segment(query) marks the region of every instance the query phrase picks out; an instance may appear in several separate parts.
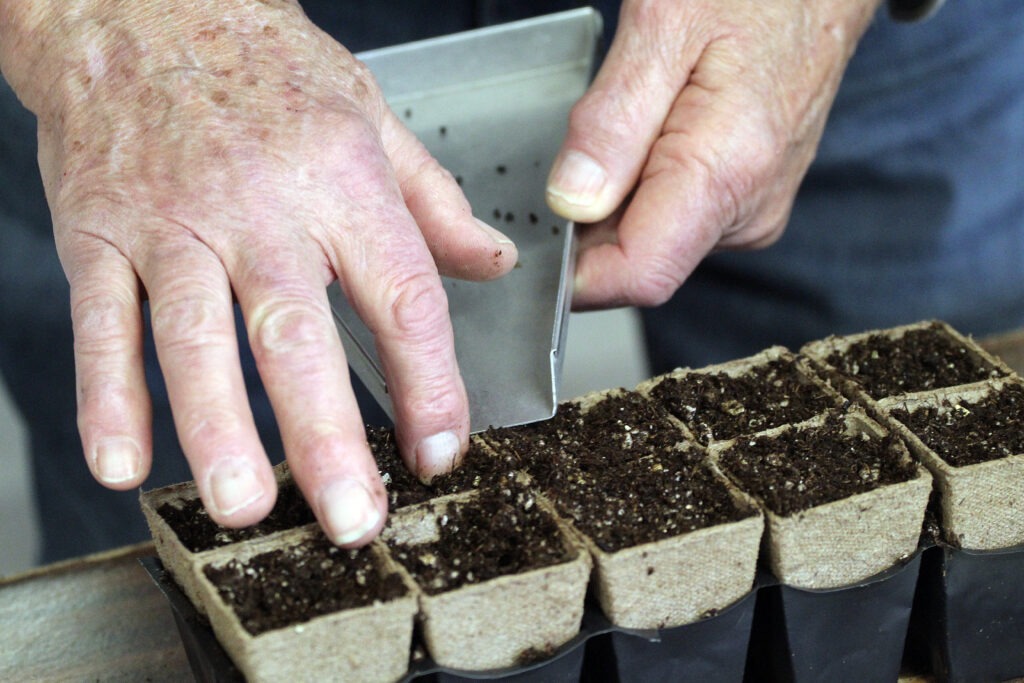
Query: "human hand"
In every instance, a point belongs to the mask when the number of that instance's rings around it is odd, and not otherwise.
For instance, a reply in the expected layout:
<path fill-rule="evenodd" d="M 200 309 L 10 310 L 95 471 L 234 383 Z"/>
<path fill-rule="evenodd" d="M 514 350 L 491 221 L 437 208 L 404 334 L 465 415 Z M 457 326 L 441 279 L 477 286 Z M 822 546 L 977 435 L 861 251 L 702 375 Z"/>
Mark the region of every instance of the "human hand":
<path fill-rule="evenodd" d="M 131 489 L 145 480 L 151 462 L 150 407 L 143 373 L 141 303 L 148 296 L 153 330 L 180 440 L 211 518 L 227 526 L 247 526 L 265 517 L 276 499 L 273 475 L 257 435 L 246 397 L 233 328 L 232 297 L 241 305 L 257 365 L 277 416 L 291 470 L 325 531 L 339 545 L 364 544 L 380 530 L 387 510 L 386 496 L 367 443 L 324 287 L 335 278 L 376 338 L 395 409 L 399 445 L 411 469 L 424 478 L 452 468 L 469 443 L 467 397 L 457 367 L 446 300 L 437 272 L 477 280 L 504 275 L 516 262 L 516 249 L 502 234 L 475 220 L 458 186 L 388 109 L 370 74 L 352 55 L 310 23 L 294 0 L 167 0 L 133 3 L 9 0 L 1 5 L 0 64 L 19 96 L 39 117 L 40 162 L 60 257 L 70 283 L 81 435 L 89 468 L 110 488 Z"/>
<path fill-rule="evenodd" d="M 812 159 L 846 64 L 880 0 L 854 0 L 751 2 L 743 0 L 624 0 L 618 29 L 606 60 L 590 89 L 572 110 L 568 135 L 549 176 L 547 198 L 552 210 L 580 223 L 580 245 L 574 300 L 575 308 L 662 304 L 674 293 L 706 254 L 716 249 L 747 249 L 768 246 L 783 233 L 795 193 Z"/>

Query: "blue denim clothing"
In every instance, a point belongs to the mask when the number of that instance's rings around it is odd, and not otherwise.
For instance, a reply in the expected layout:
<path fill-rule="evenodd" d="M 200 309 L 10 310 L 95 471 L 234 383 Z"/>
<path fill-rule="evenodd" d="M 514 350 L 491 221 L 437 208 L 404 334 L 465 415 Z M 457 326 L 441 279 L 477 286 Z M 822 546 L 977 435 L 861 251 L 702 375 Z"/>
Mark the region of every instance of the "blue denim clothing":
<path fill-rule="evenodd" d="M 896 24 L 881 13 L 864 37 L 846 72 L 815 160 L 799 192 L 787 230 L 778 243 L 760 252 L 717 254 L 707 259 L 668 304 L 643 313 L 654 372 L 688 365 L 694 367 L 751 354 L 774 343 L 796 348 L 811 339 L 934 318 L 943 318 L 962 331 L 980 336 L 1024 326 L 1024 4 L 1011 0 L 950 2 L 931 19 L 917 24 Z"/>
<path fill-rule="evenodd" d="M 980 334 L 1024 325 L 1024 201 L 1022 169 L 1024 158 L 1024 31 L 1024 5 L 1015 0 L 953 2 L 926 23 L 912 25 L 894 24 L 881 13 L 849 66 L 816 161 L 801 190 L 787 233 L 776 246 L 756 254 L 721 254 L 707 260 L 670 303 L 643 314 L 649 348 L 656 370 L 740 357 L 776 342 L 796 346 L 810 338 L 933 317 L 945 318 L 965 331 Z M 0 82 L 0 370 L 28 426 L 36 495 L 45 540 L 40 559 L 46 562 L 140 540 L 148 536 L 134 493 L 111 492 L 95 483 L 86 468 L 76 430 L 73 363 L 67 284 L 56 258 L 47 209 L 35 165 L 35 123 Z M 447 3 L 419 0 L 367 3 L 309 0 L 302 4 L 312 19 L 356 51 L 587 4 L 569 1 L 459 0 Z M 147 375 L 154 402 L 154 471 L 147 488 L 190 478 L 176 438 L 151 339 L 147 334 Z M 245 342 L 240 336 L 246 379 L 263 439 L 274 459 L 281 458 L 280 440 Z M 603 11 L 608 36 L 614 31 L 616 2 L 591 3 Z"/>

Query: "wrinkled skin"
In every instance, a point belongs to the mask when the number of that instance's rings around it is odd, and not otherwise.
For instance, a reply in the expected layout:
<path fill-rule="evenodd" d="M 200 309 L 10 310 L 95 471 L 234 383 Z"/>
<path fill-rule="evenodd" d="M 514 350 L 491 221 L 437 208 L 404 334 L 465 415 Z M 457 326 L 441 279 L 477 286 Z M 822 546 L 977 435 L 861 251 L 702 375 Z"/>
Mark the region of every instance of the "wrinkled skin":
<path fill-rule="evenodd" d="M 468 444 L 468 404 L 456 363 L 450 322 L 438 271 L 477 280 L 498 277 L 515 265 L 516 249 L 504 236 L 476 222 L 458 186 L 386 107 L 370 74 L 345 49 L 313 26 L 294 2 L 239 2 L 184 2 L 175 13 L 157 9 L 156 3 L 83 3 L 46 27 L 47 53 L 60 63 L 39 65 L 34 78 L 48 80 L 42 92 L 11 78 L 26 103 L 40 115 L 40 164 L 52 213 L 60 257 L 70 282 L 79 401 L 79 426 L 88 463 L 99 480 L 115 488 L 135 488 L 145 479 L 151 458 L 148 399 L 143 377 L 141 301 L 148 296 L 157 348 L 182 445 L 212 518 L 231 527 L 255 523 L 274 503 L 274 481 L 247 404 L 233 328 L 232 298 L 237 296 L 260 373 L 277 415 L 293 474 L 333 539 L 344 544 L 364 542 L 377 533 L 386 513 L 386 498 L 368 447 L 324 289 L 336 277 L 377 340 L 396 407 L 400 443 L 412 469 L 425 477 L 451 468 Z"/>
<path fill-rule="evenodd" d="M 588 225 L 582 232 L 574 305 L 581 309 L 630 304 L 648 306 L 663 303 L 676 291 L 705 255 L 717 249 L 748 249 L 768 246 L 782 234 L 799 184 L 813 157 L 846 63 L 879 4 L 878 0 L 827 0 L 823 2 L 720 0 L 624 0 L 618 32 L 594 84 L 571 113 L 569 133 L 549 178 L 548 202 L 555 211 Z"/>
<path fill-rule="evenodd" d="M 275 499 L 274 483 L 246 399 L 233 331 L 232 300 L 240 304 L 257 364 L 275 410 L 293 474 L 329 536 L 340 545 L 360 545 L 378 534 L 386 514 L 386 498 L 368 447 L 323 288 L 336 278 L 376 338 L 396 410 L 399 444 L 409 466 L 424 479 L 453 467 L 468 444 L 468 408 L 456 361 L 440 273 L 479 280 L 501 276 L 514 266 L 517 251 L 503 235 L 475 220 L 458 186 L 386 107 L 370 74 L 342 47 L 312 25 L 295 2 L 284 0 L 165 0 L 150 2 L 0 0 L 0 66 L 23 102 L 39 116 L 40 165 L 52 213 L 58 250 L 71 287 L 81 435 L 87 462 L 99 482 L 124 490 L 143 483 L 151 462 L 150 411 L 143 375 L 141 303 L 150 300 L 154 335 L 182 445 L 211 517 L 228 527 L 252 524 L 266 515 Z M 574 301 L 579 308 L 663 302 L 711 249 L 766 246 L 781 233 L 798 184 L 811 160 L 841 73 L 878 0 L 800 2 L 627 0 L 609 57 L 589 92 L 573 110 L 569 134 L 550 177 L 548 201 L 557 212 L 590 225 L 584 232 Z"/>

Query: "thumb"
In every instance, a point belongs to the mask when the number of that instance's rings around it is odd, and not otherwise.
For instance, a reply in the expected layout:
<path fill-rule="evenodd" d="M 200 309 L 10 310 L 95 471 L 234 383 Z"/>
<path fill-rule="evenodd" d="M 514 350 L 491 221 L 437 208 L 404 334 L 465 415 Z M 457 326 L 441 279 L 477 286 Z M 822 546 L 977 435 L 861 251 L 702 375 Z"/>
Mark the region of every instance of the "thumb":
<path fill-rule="evenodd" d="M 684 85 L 700 54 L 700 46 L 691 40 L 679 40 L 688 33 L 678 11 L 672 12 L 670 3 L 660 5 L 664 10 L 635 11 L 635 4 L 627 2 L 624 6 L 618 30 L 604 63 L 588 91 L 571 110 L 566 138 L 549 174 L 546 197 L 553 211 L 571 220 L 587 223 L 605 219 L 619 206 L 637 183 L 650 149 L 659 136 L 673 102 Z"/>

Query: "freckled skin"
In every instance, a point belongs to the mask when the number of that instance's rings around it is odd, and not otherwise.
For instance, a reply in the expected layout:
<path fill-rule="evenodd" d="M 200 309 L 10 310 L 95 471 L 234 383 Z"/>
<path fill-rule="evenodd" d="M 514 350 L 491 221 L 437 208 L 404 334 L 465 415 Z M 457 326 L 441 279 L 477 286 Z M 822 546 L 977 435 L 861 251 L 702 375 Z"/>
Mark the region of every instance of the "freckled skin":
<path fill-rule="evenodd" d="M 457 184 L 388 108 L 371 75 L 348 51 L 310 23 L 294 0 L 154 0 L 144 3 L 111 3 L 104 0 L 6 0 L 0 6 L 0 67 L 39 122 L 40 164 L 62 263 L 69 280 L 79 400 L 79 426 L 88 465 L 102 482 L 101 444 L 115 442 L 137 450 L 137 475 L 106 484 L 123 490 L 139 486 L 148 474 L 151 450 L 149 405 L 142 360 L 141 299 L 149 297 L 158 354 L 183 448 L 211 517 L 226 526 L 246 526 L 260 520 L 274 504 L 275 484 L 249 411 L 235 343 L 232 300 L 240 305 L 261 376 L 273 404 L 296 481 L 332 538 L 344 545 L 366 544 L 380 529 L 386 516 L 386 496 L 368 447 L 324 287 L 336 278 L 378 339 L 398 417 L 398 441 L 408 463 L 417 467 L 417 446 L 429 436 L 455 434 L 455 448 L 464 450 L 468 441 L 468 405 L 458 368 L 440 273 L 473 279 L 497 278 L 514 267 L 517 250 L 510 244 L 495 252 L 496 237 L 480 228 Z M 330 490 L 367 493 L 354 528 L 333 528 Z M 255 487 L 255 494 L 235 506 L 222 482 Z"/>

